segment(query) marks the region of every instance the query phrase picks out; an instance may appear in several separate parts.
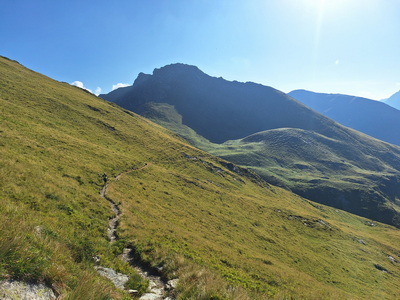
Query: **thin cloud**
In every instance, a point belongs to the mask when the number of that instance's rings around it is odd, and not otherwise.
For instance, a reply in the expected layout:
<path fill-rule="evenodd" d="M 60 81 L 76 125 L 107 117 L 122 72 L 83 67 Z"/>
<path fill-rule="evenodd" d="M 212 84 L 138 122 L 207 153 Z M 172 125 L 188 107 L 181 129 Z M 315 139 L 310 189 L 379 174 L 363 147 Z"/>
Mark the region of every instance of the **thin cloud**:
<path fill-rule="evenodd" d="M 99 87 L 97 87 L 95 91 L 95 95 L 97 96 L 101 93 L 102 89 Z"/>
<path fill-rule="evenodd" d="M 337 65 L 341 62 L 340 61 L 338 58 L 335 62 L 335 65 Z"/>
<path fill-rule="evenodd" d="M 130 84 L 120 83 L 116 83 L 118 84 L 112 85 L 112 90 L 118 89 L 118 88 L 130 86 Z"/>

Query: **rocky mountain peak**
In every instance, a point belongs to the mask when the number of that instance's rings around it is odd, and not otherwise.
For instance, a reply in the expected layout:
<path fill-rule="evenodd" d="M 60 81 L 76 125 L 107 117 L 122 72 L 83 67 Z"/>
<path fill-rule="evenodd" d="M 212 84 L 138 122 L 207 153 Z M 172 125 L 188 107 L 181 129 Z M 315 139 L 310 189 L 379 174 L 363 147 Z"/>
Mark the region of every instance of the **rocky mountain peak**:
<path fill-rule="evenodd" d="M 138 76 L 135 80 L 133 84 L 135 85 L 139 85 L 147 81 L 151 76 L 151 75 L 143 73 L 144 72 L 140 72 L 138 75 Z"/>

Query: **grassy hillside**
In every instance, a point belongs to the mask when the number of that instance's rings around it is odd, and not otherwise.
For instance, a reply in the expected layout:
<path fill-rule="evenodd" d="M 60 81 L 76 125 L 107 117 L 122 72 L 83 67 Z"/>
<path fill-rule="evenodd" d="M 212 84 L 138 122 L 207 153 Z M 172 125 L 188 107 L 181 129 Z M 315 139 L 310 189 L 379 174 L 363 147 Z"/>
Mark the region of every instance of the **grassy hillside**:
<path fill-rule="evenodd" d="M 282 189 L 268 185 L 256 175 L 194 148 L 157 125 L 68 84 L 56 82 L 5 58 L 0 58 L 0 196 L 1 202 L 0 277 L 45 282 L 66 299 L 121 299 L 128 296 L 114 288 L 112 284 L 95 272 L 92 256 L 100 255 L 101 264 L 132 275 L 131 288 L 141 288 L 143 284 L 129 267 L 118 258 L 124 246 L 131 246 L 141 261 L 159 269 L 165 278 L 180 278 L 177 299 L 248 299 L 279 298 L 394 299 L 398 296 L 400 269 L 400 231 L 392 227 L 355 216 L 345 212 L 313 203 Z M 110 206 L 99 194 L 103 184 L 101 175 L 105 172 L 110 180 L 106 195 L 118 204 L 122 212 L 117 242 L 110 244 L 107 239 L 108 219 L 113 216 Z"/>
<path fill-rule="evenodd" d="M 400 208 L 399 204 L 400 184 L 400 178 L 397 168 L 398 159 L 395 151 L 393 155 L 393 146 L 372 139 L 356 132 L 357 138 L 351 136 L 341 139 L 333 139 L 319 134 L 298 129 L 283 128 L 261 132 L 240 140 L 230 141 L 220 145 L 210 144 L 207 148 L 209 152 L 254 170 L 269 182 L 286 188 L 308 199 L 348 211 L 372 219 L 400 226 Z"/>

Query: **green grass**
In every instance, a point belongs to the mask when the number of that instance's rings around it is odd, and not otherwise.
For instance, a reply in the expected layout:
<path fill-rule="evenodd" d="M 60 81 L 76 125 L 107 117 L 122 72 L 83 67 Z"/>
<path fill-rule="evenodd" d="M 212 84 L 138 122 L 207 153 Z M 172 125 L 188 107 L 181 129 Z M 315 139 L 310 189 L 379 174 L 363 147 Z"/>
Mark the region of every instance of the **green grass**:
<path fill-rule="evenodd" d="M 348 213 L 311 202 L 282 189 L 259 182 L 256 176 L 242 176 L 227 169 L 224 161 L 194 148 L 154 123 L 67 84 L 57 82 L 27 69 L 9 60 L 0 58 L 0 215 L 2 219 L 0 241 L 0 277 L 45 282 L 66 299 L 122 299 L 128 295 L 114 289 L 112 284 L 95 272 L 92 255 L 100 255 L 102 265 L 127 273 L 135 273 L 117 257 L 124 245 L 131 245 L 143 262 L 162 269 L 164 278 L 180 278 L 177 294 L 178 299 L 261 299 L 269 297 L 280 299 L 396 299 L 399 288 L 400 264 L 390 261 L 389 255 L 399 260 L 400 231 L 395 228 L 375 222 L 375 227 L 367 220 Z M 122 212 L 119 233 L 121 240 L 112 246 L 108 241 L 106 229 L 112 213 L 109 203 L 99 196 L 104 171 L 110 179 L 107 195 L 119 204 Z M 142 287 L 142 282 L 138 281 L 129 287 Z M 129 170 L 117 180 L 114 176 Z"/>
<path fill-rule="evenodd" d="M 198 170 L 191 182 L 165 167 L 161 163 L 129 175 L 115 183 L 111 194 L 116 198 L 126 197 L 129 189 L 130 196 L 123 205 L 123 235 L 128 239 L 133 239 L 144 259 L 153 260 L 152 252 L 157 252 L 159 247 L 209 268 L 218 273 L 231 284 L 272 296 L 281 297 L 290 295 L 294 297 L 317 298 L 324 295 L 328 298 L 378 297 L 384 294 L 393 298 L 398 287 L 394 273 L 389 276 L 384 275 L 373 266 L 378 261 L 397 273 L 400 266 L 391 264 L 387 256 L 398 252 L 397 244 L 389 240 L 399 238 L 398 231 L 382 224 L 371 228 L 365 220 L 325 206 L 314 207 L 312 203 L 279 189 L 264 190 L 249 182 L 239 184 L 227 174 L 223 179 L 217 173 L 213 176 Z M 185 168 L 196 169 L 198 162 L 188 161 Z M 180 188 L 172 191 L 169 186 L 178 179 Z M 163 266 L 170 258 L 156 260 L 156 266 Z M 361 244 L 358 240 L 364 240 L 367 245 Z M 219 197 L 215 195 L 216 191 L 220 192 Z M 393 282 L 389 279 L 394 274 Z"/>

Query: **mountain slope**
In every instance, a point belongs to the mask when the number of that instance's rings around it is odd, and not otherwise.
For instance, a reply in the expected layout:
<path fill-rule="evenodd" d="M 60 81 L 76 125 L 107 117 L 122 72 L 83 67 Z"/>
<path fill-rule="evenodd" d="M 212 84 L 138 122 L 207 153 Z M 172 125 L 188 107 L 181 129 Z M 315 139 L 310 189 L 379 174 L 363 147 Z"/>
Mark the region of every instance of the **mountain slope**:
<path fill-rule="evenodd" d="M 213 142 L 220 143 L 227 140 L 236 139 L 264 130 L 285 127 L 300 128 L 330 134 L 333 122 L 321 115 L 312 113 L 310 109 L 279 91 L 272 88 L 253 83 L 230 82 L 220 78 L 213 78 L 200 71 L 197 67 L 181 64 L 173 64 L 154 70 L 153 75 L 139 74 L 133 86 L 117 89 L 106 95 L 99 95 L 105 99 L 114 102 L 123 107 L 140 114 L 146 113 L 148 103 L 165 103 L 173 106 L 182 117 L 182 123 L 193 129 L 200 135 Z"/>
<path fill-rule="evenodd" d="M 309 107 L 330 118 L 344 125 L 369 135 L 376 138 L 393 144 L 400 145 L 400 133 L 396 130 L 392 128 L 400 128 L 400 111 L 381 102 L 359 97 L 337 94 L 332 94 L 316 93 L 304 90 L 296 90 L 287 94 L 303 103 Z"/>
<path fill-rule="evenodd" d="M 400 148 L 380 141 L 343 126 L 305 106 L 292 98 L 272 88 L 252 83 L 229 82 L 222 79 L 208 76 L 195 67 L 179 64 L 173 64 L 154 70 L 153 75 L 140 74 L 132 86 L 116 90 L 102 97 L 134 111 L 170 129 L 184 137 L 195 146 L 236 163 L 253 169 L 269 182 L 280 185 L 314 201 L 326 204 L 393 225 L 400 226 L 400 208 L 399 204 L 400 192 Z M 257 145 L 247 143 L 252 138 L 244 138 L 255 134 L 259 140 Z M 276 130 L 293 128 L 298 130 Z M 352 177 L 356 182 L 350 183 Z M 313 142 L 304 143 L 307 139 Z M 270 130 L 270 134 L 262 133 Z M 217 144 L 213 142 L 225 142 Z"/>
<path fill-rule="evenodd" d="M 125 247 L 133 248 L 135 259 L 158 270 L 165 279 L 180 278 L 175 293 L 178 299 L 253 299 L 278 298 L 394 299 L 398 296 L 400 271 L 399 258 L 400 230 L 324 206 L 318 206 L 285 190 L 268 185 L 253 173 L 191 147 L 161 127 L 75 87 L 55 81 L 31 71 L 12 61 L 0 57 L 0 185 L 0 215 L 2 219 L 0 241 L 0 278 L 44 282 L 65 299 L 126 299 L 129 295 L 120 291 L 95 271 L 93 256 L 100 258 L 100 264 L 130 275 L 129 288 L 143 289 L 143 284 L 132 269 L 118 258 Z M 111 244 L 107 238 L 107 225 L 115 214 L 100 193 L 104 188 L 104 172 L 108 175 L 106 196 L 117 204 L 121 211 L 117 230 L 118 240 Z"/>
<path fill-rule="evenodd" d="M 394 94 L 390 97 L 388 99 L 384 100 L 384 104 L 385 103 L 397 109 L 400 109 L 400 91 Z"/>

